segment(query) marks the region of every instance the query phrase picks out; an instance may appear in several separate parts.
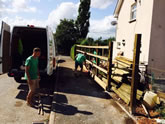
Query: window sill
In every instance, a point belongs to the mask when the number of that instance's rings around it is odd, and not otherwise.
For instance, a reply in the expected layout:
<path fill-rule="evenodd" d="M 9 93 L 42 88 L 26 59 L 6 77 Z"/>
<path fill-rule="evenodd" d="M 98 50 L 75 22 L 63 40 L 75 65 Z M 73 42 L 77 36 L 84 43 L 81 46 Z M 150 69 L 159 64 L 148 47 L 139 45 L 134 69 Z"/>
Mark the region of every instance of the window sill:
<path fill-rule="evenodd" d="M 130 23 L 137 21 L 135 20 L 137 19 L 133 19 L 128 22 Z"/>

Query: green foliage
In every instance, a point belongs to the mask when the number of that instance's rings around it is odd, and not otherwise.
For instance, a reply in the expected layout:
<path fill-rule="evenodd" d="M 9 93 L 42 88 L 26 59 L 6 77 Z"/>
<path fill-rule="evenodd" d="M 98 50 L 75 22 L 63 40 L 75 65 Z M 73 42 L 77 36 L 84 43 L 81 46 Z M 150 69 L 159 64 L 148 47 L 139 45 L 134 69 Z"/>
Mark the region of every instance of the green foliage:
<path fill-rule="evenodd" d="M 85 39 L 79 44 L 82 45 L 88 45 L 88 41 L 89 40 Z"/>
<path fill-rule="evenodd" d="M 109 39 L 102 40 L 102 37 L 101 37 L 96 40 L 92 39 L 94 38 L 89 37 L 85 39 L 78 39 L 80 40 L 76 41 L 76 44 L 84 45 L 88 45 L 92 46 L 97 45 L 104 46 L 109 45 L 109 42 L 114 41 L 115 41 L 115 38 L 113 37 L 107 38 Z"/>
<path fill-rule="evenodd" d="M 80 45 L 94 45 L 95 43 L 94 44 L 94 39 L 89 37 L 86 39 L 81 39 Z"/>
<path fill-rule="evenodd" d="M 76 44 L 81 44 L 81 42 L 85 39 L 81 38 L 83 39 L 78 39 L 76 42 Z"/>
<path fill-rule="evenodd" d="M 104 46 L 109 45 L 109 42 L 115 41 L 115 38 L 113 37 L 107 38 L 109 39 L 102 40 L 102 37 L 98 38 L 95 42 L 96 45 Z"/>
<path fill-rule="evenodd" d="M 70 19 L 72 20 L 63 19 L 65 20 L 60 20 L 60 24 L 57 27 L 55 35 L 55 38 L 59 52 L 63 52 L 65 54 L 69 55 L 70 51 L 71 48 L 77 39 L 77 33 L 76 29 L 74 25 L 74 20 Z"/>
<path fill-rule="evenodd" d="M 70 51 L 70 55 L 73 60 L 75 60 L 75 48 L 76 44 L 74 44 L 71 49 Z"/>
<path fill-rule="evenodd" d="M 164 119 L 165 119 L 165 105 L 161 104 L 159 105 L 161 106 L 156 106 L 156 111 L 160 113 L 160 117 Z"/>
<path fill-rule="evenodd" d="M 89 9 L 90 11 L 90 6 L 91 0 L 80 0 L 80 5 L 78 11 L 78 16 L 76 22 L 75 20 L 75 25 L 76 25 L 80 40 L 82 38 L 86 38 L 87 35 L 89 31 L 89 29 L 88 29 L 90 24 L 89 23 L 90 14 Z"/>

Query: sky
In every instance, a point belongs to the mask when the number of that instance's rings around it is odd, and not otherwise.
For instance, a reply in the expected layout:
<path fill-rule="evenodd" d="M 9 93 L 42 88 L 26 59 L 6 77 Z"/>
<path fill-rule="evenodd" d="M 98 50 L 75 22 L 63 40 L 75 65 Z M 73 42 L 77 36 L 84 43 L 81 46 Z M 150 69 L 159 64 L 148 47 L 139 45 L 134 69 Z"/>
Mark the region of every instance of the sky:
<path fill-rule="evenodd" d="M 16 25 L 26 26 L 27 25 L 32 25 L 41 27 L 50 26 L 54 33 L 56 30 L 56 26 L 60 23 L 60 19 L 65 19 L 63 18 L 70 19 L 76 19 L 78 14 L 78 9 L 80 2 L 80 0 L 0 0 L 0 29 L 2 20 L 11 26 L 11 28 Z M 88 37 L 93 37 L 91 38 L 97 39 L 101 37 L 104 39 L 114 36 L 115 36 L 115 29 L 116 27 L 111 25 L 111 22 L 115 20 L 113 16 L 114 10 L 116 6 L 117 0 L 91 0 L 91 5 L 90 10 L 91 14 L 90 19 L 90 25 L 89 30 Z"/>

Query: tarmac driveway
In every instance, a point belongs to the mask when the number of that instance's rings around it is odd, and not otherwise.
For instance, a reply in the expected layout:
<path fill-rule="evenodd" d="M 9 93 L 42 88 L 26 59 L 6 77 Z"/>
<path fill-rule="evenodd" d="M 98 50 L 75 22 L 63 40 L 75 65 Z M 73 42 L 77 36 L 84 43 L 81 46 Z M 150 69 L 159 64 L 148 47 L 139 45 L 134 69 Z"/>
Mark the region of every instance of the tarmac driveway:
<path fill-rule="evenodd" d="M 44 111 L 44 115 L 38 115 L 38 110 L 35 106 L 35 108 L 30 107 L 26 105 L 26 97 L 28 92 L 28 88 L 27 83 L 24 82 L 26 81 L 22 81 L 22 83 L 16 83 L 14 79 L 7 76 L 7 74 L 2 74 L 4 75 L 0 75 L 0 124 L 32 124 L 32 122 L 48 122 L 50 114 L 52 101 L 53 95 L 54 94 L 49 92 L 49 94 L 48 96 L 43 98 Z M 42 84 L 41 85 L 42 87 L 51 85 L 50 84 L 50 81 L 42 80 Z"/>
<path fill-rule="evenodd" d="M 95 83 L 92 79 L 91 80 L 85 72 L 81 76 L 77 77 L 76 78 L 73 71 L 74 67 L 74 61 L 72 61 L 70 57 L 61 56 L 60 65 L 58 72 L 58 78 L 56 86 L 56 90 L 54 99 L 53 104 L 53 110 L 55 114 L 54 120 L 54 124 L 132 124 L 134 123 L 132 119 L 120 108 L 107 92 L 104 92 L 102 88 Z"/>

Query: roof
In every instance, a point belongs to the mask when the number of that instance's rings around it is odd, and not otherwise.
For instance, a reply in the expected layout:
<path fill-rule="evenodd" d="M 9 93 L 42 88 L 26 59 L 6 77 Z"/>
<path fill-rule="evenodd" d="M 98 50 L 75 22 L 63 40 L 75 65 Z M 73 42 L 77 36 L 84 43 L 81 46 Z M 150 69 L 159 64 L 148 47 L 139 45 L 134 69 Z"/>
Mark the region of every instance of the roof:
<path fill-rule="evenodd" d="M 124 1 L 125 0 L 118 0 L 118 3 L 117 1 L 116 7 L 114 13 L 114 17 L 117 18 L 118 18 L 119 13 L 122 5 Z"/>

